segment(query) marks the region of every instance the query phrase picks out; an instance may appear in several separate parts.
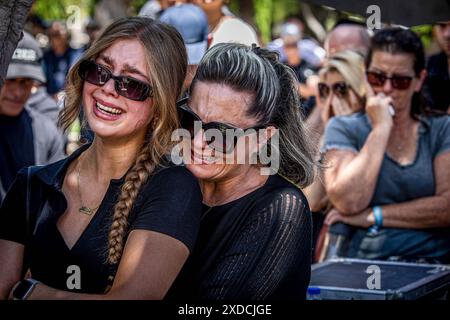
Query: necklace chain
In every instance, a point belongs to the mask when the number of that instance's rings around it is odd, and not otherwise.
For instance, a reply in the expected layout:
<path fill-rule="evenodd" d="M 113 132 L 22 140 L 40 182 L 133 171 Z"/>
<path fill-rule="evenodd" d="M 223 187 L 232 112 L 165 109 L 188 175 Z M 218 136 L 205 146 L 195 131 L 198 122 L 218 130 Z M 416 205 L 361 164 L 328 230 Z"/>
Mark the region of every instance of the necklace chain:
<path fill-rule="evenodd" d="M 94 208 L 91 208 L 83 204 L 82 196 L 80 186 L 81 185 L 80 180 L 80 164 L 81 162 L 80 157 L 77 164 L 77 184 L 78 196 L 80 204 L 80 206 L 78 210 L 79 212 L 87 215 L 91 215 L 96 212 L 100 205 Z"/>

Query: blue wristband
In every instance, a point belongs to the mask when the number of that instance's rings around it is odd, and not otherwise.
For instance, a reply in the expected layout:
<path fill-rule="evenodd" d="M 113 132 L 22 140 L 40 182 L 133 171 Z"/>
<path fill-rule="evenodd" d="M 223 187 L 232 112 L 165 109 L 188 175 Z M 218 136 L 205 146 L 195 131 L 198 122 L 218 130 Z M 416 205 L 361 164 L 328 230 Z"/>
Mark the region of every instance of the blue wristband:
<path fill-rule="evenodd" d="M 379 228 L 383 226 L 383 221 L 382 208 L 380 206 L 377 206 L 373 207 L 373 212 L 375 221 L 375 225 Z"/>

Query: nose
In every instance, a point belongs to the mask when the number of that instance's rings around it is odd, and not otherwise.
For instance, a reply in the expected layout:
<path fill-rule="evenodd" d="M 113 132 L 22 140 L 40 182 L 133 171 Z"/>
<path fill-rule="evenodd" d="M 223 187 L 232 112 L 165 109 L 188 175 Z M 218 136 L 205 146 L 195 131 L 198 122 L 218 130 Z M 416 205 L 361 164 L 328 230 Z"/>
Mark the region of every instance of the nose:
<path fill-rule="evenodd" d="M 205 131 L 202 129 L 201 129 L 196 133 L 195 134 L 192 142 L 193 144 L 194 150 L 202 151 L 207 145 L 207 142 L 205 136 Z"/>
<path fill-rule="evenodd" d="M 391 79 L 386 79 L 386 80 L 382 88 L 383 93 L 387 94 L 392 92 L 393 91 L 392 82 L 391 84 Z"/>
<path fill-rule="evenodd" d="M 443 33 L 445 38 L 450 39 L 450 24 L 448 24 L 444 30 L 444 32 Z"/>
<path fill-rule="evenodd" d="M 21 81 L 15 81 L 11 87 L 10 85 L 11 90 L 10 88 L 11 95 L 15 100 L 19 100 L 20 99 L 25 95 L 27 94 L 27 89 L 25 84 L 21 83 L 19 82 Z"/>
<path fill-rule="evenodd" d="M 101 89 L 106 95 L 110 95 L 116 98 L 119 96 L 115 88 L 115 82 L 113 78 L 110 78 L 101 88 Z"/>

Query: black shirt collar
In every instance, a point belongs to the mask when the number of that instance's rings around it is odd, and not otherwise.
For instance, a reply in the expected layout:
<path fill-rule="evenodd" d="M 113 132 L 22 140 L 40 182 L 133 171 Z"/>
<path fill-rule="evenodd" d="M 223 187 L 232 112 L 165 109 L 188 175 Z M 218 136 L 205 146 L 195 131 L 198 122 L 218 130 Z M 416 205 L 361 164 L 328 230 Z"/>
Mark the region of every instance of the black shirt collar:
<path fill-rule="evenodd" d="M 61 189 L 65 174 L 71 162 L 75 160 L 80 154 L 90 147 L 91 144 L 85 144 L 80 147 L 76 150 L 70 155 L 64 159 L 63 159 L 52 164 L 47 165 L 37 170 L 36 175 L 42 182 L 50 186 L 56 187 L 57 189 Z"/>

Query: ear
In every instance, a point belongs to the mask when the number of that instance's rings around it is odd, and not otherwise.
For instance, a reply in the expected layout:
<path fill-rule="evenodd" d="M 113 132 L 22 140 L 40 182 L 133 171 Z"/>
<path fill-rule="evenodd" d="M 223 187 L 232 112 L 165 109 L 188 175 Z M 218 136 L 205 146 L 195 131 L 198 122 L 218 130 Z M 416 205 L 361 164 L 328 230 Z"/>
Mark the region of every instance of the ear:
<path fill-rule="evenodd" d="M 425 80 L 427 76 L 427 72 L 426 69 L 424 69 L 419 73 L 418 80 L 416 83 L 414 90 L 415 92 L 419 92 L 420 91 Z"/>

